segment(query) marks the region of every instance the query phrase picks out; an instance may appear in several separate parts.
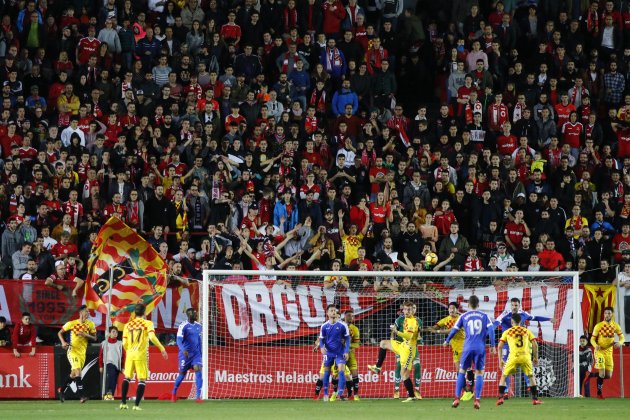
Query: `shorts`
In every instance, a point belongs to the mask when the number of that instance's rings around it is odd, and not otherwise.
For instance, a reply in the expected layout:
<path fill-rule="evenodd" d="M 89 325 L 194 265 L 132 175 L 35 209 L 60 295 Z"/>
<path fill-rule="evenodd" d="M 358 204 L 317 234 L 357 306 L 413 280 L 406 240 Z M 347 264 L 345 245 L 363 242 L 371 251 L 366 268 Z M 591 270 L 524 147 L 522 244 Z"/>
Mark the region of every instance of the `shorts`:
<path fill-rule="evenodd" d="M 333 364 L 338 365 L 345 365 L 346 361 L 342 354 L 340 355 L 334 354 L 328 353 L 330 354 L 323 355 L 323 366 L 326 368 L 330 368 Z"/>
<path fill-rule="evenodd" d="M 401 369 L 405 369 L 409 370 L 412 366 L 413 362 L 417 355 L 417 348 L 404 341 L 402 342 L 390 340 L 391 345 L 394 351 L 399 357 Z"/>
<path fill-rule="evenodd" d="M 509 358 L 504 366 L 503 373 L 506 377 L 515 373 L 518 367 L 520 367 L 524 375 L 528 376 L 532 376 L 533 372 L 533 366 L 532 362 L 531 357 L 527 356 L 522 356 L 516 357 Z"/>
<path fill-rule="evenodd" d="M 331 374 L 334 378 L 338 376 L 338 369 L 336 364 L 333 364 L 331 368 L 330 367 Z M 351 377 L 351 374 L 350 370 L 346 364 L 344 371 L 345 376 L 349 378 Z M 319 377 L 322 378 L 325 372 L 325 368 L 324 363 L 322 363 L 319 374 Z"/>
<path fill-rule="evenodd" d="M 607 371 L 613 371 L 614 365 L 612 347 L 604 350 L 594 351 L 595 366 L 594 364 L 595 369 L 599 370 L 603 369 Z"/>
<path fill-rule="evenodd" d="M 195 366 L 202 366 L 202 355 L 198 353 L 190 354 L 186 358 L 182 352 L 180 352 L 178 357 L 178 368 L 180 372 L 186 372 L 191 369 Z"/>
<path fill-rule="evenodd" d="M 133 378 L 134 373 L 136 374 L 137 380 L 146 380 L 148 377 L 148 364 L 147 359 L 141 360 L 126 359 L 124 369 L 124 374 L 125 378 L 129 379 Z"/>
<path fill-rule="evenodd" d="M 463 343 L 459 344 L 455 344 L 455 346 L 451 341 L 451 347 L 453 355 L 453 359 L 454 363 L 458 364 L 460 362 L 463 350 Z"/>
<path fill-rule="evenodd" d="M 357 358 L 355 352 L 351 351 L 349 355 L 348 359 L 346 363 L 346 367 L 351 371 L 355 370 L 355 372 L 358 368 Z"/>
<path fill-rule="evenodd" d="M 464 350 L 461 355 L 460 364 L 460 369 L 468 370 L 474 365 L 474 370 L 484 370 L 485 366 L 485 360 L 486 356 L 485 349 L 481 350 Z"/>
<path fill-rule="evenodd" d="M 84 367 L 86 355 L 84 351 L 83 353 L 72 351 L 71 347 L 67 353 L 67 357 L 69 361 L 71 366 L 71 370 L 81 369 Z"/>

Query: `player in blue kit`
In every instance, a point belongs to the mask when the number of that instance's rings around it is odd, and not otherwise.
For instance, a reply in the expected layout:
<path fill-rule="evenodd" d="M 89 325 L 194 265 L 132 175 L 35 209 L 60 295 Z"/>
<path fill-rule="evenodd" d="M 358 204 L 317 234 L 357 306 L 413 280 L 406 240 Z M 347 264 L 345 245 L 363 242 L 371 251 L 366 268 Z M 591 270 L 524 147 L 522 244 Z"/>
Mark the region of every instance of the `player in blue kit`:
<path fill-rule="evenodd" d="M 195 373 L 196 395 L 196 403 L 202 403 L 201 394 L 203 381 L 201 369 L 202 365 L 202 328 L 201 324 L 197 322 L 198 314 L 193 308 L 189 308 L 186 312 L 188 319 L 180 324 L 177 335 L 177 344 L 179 348 L 178 363 L 179 376 L 176 379 L 171 398 L 172 403 L 177 401 L 177 391 L 189 370 L 193 369 Z"/>
<path fill-rule="evenodd" d="M 328 321 L 322 325 L 319 338 L 320 342 L 320 350 L 323 355 L 324 374 L 323 378 L 324 394 L 324 401 L 329 401 L 328 390 L 330 378 L 331 368 L 333 364 L 337 365 L 338 372 L 344 373 L 346 362 L 349 356 L 351 340 L 349 330 L 346 324 L 338 320 L 337 313 L 337 308 L 333 305 L 328 305 L 326 312 L 327 313 Z M 337 402 L 345 400 L 343 396 L 346 379 L 344 374 L 340 374 L 339 378 Z"/>
<path fill-rule="evenodd" d="M 486 351 L 486 337 L 490 336 L 491 352 L 496 354 L 494 331 L 494 326 L 488 315 L 478 310 L 479 300 L 478 296 L 472 295 L 469 299 L 468 303 L 471 310 L 460 316 L 455 325 L 445 340 L 444 344 L 445 348 L 458 331 L 463 328 L 465 332 L 465 340 L 458 373 L 455 398 L 451 407 L 456 408 L 460 405 L 460 397 L 465 386 L 466 382 L 466 371 L 474 365 L 475 373 L 475 393 L 474 408 L 479 410 L 483 386 L 483 377 L 485 365 Z"/>
<path fill-rule="evenodd" d="M 498 316 L 494 322 L 494 326 L 496 327 L 500 325 L 503 332 L 507 331 L 512 326 L 511 322 L 513 314 L 518 314 L 520 317 L 520 322 L 518 326 L 525 326 L 526 321 L 535 321 L 542 322 L 549 321 L 554 322 L 553 318 L 538 316 L 534 316 L 525 311 L 521 307 L 521 300 L 515 297 L 510 300 L 510 310 L 505 310 Z M 504 363 L 506 363 L 508 359 L 510 350 L 507 343 L 505 343 L 502 349 L 502 358 Z M 506 377 L 506 389 L 510 391 L 510 382 L 511 376 Z M 524 375 L 525 384 L 529 389 L 530 385 L 529 377 Z M 507 400 L 508 394 L 506 394 L 505 398 Z"/>

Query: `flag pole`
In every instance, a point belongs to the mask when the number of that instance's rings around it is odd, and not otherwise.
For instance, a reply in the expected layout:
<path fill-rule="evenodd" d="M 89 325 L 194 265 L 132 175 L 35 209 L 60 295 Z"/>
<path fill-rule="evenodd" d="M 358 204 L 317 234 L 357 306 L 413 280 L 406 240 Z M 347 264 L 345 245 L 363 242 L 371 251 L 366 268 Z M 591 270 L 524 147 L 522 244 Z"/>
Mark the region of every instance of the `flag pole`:
<path fill-rule="evenodd" d="M 622 297 L 622 293 L 621 288 L 619 284 L 619 275 L 620 265 L 616 265 L 616 277 L 615 275 L 616 282 L 616 300 L 615 305 L 616 319 L 619 323 L 619 320 L 626 315 L 621 313 L 621 307 L 620 300 Z M 625 398 L 624 381 L 624 373 L 623 352 L 624 342 L 620 342 L 619 355 L 619 361 L 620 383 L 620 398 Z"/>
<path fill-rule="evenodd" d="M 111 320 L 110 316 L 111 312 L 111 302 L 113 287 L 113 269 L 114 268 L 110 267 L 109 274 L 109 285 L 107 293 L 108 297 L 106 318 L 105 341 L 106 344 L 108 340 L 109 330 L 111 324 Z M 106 390 L 107 364 L 107 358 L 108 348 L 107 343 L 103 349 L 103 373 L 101 395 L 103 399 Z"/>

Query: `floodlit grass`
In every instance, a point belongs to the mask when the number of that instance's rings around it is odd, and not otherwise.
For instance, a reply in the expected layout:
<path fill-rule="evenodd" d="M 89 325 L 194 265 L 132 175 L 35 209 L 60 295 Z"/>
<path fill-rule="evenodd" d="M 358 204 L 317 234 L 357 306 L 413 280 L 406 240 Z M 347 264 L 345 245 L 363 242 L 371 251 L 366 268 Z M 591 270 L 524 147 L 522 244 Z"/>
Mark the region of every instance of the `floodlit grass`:
<path fill-rule="evenodd" d="M 620 399 L 609 399 L 602 401 L 591 399 L 545 399 L 543 406 L 531 406 L 531 400 L 523 398 L 510 400 L 500 407 L 495 406 L 495 398 L 484 398 L 481 404 L 481 411 L 473 410 L 472 401 L 463 402 L 458 409 L 451 409 L 451 399 L 427 399 L 407 404 L 394 400 L 378 400 L 364 399 L 360 401 L 325 403 L 321 401 L 299 400 L 237 400 L 207 401 L 202 404 L 181 400 L 177 404 L 161 401 L 143 401 L 141 412 L 131 411 L 132 401 L 128 411 L 118 411 L 119 402 L 91 401 L 81 405 L 78 401 L 68 401 L 63 404 L 56 401 L 28 401 L 0 402 L 0 419 L 78 419 L 91 420 L 130 417 L 185 420 L 194 419 L 242 419 L 251 420 L 274 419 L 368 419 L 389 420 L 428 418 L 440 419 L 449 418 L 466 419 L 471 418 L 539 419 L 582 419 L 623 418 L 627 415 L 630 402 Z"/>

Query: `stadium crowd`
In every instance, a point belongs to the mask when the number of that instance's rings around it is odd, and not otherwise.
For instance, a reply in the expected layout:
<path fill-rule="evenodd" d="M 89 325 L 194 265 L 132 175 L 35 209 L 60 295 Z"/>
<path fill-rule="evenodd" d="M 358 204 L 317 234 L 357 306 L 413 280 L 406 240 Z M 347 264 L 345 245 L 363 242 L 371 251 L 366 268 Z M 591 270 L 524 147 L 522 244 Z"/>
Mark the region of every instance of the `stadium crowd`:
<path fill-rule="evenodd" d="M 56 289 L 75 278 L 74 293 L 81 287 L 92 242 L 104 221 L 114 214 L 146 237 L 171 266 L 171 286 L 201 277 L 201 270 L 251 268 L 263 271 L 290 269 L 409 270 L 579 270 L 587 282 L 613 282 L 614 265 L 630 261 L 630 50 L 630 5 L 629 1 L 541 0 L 360 0 L 242 0 L 111 0 L 97 1 L 21 0 L 0 2 L 0 78 L 2 85 L 0 116 L 0 217 L 2 221 L 0 274 L 6 278 L 40 279 Z M 430 253 L 438 254 L 434 264 L 425 264 Z"/>

